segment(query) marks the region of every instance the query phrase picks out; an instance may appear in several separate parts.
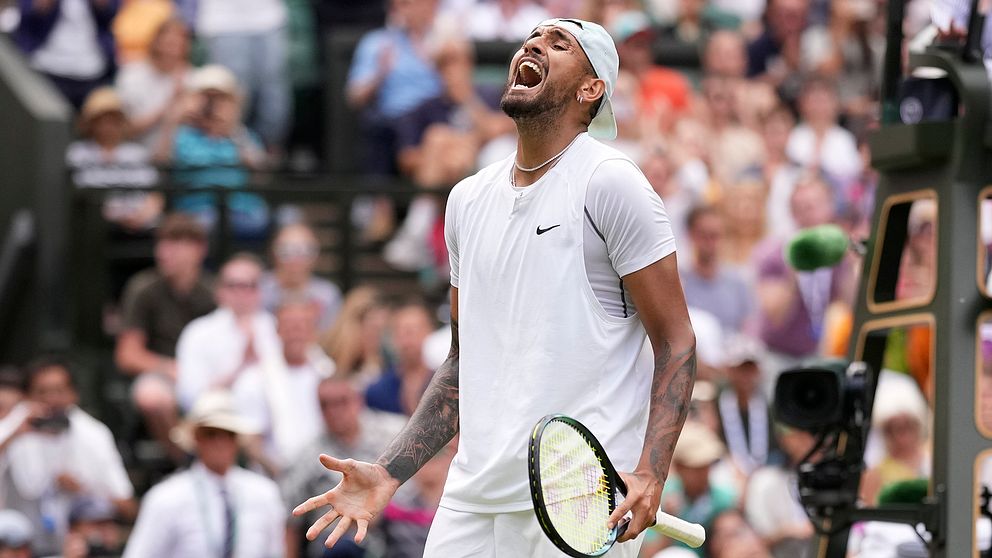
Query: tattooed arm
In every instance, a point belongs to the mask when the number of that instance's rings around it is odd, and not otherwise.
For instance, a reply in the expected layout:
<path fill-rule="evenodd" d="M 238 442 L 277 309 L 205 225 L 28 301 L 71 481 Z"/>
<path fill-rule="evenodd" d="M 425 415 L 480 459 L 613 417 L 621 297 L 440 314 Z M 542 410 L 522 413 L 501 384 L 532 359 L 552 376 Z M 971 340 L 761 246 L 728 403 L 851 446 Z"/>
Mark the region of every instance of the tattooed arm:
<path fill-rule="evenodd" d="M 628 486 L 627 499 L 619 506 L 611 518 L 612 523 L 619 521 L 629 509 L 633 514 L 629 527 L 619 541 L 632 539 L 653 523 L 678 437 L 687 415 L 696 371 L 695 338 L 691 326 L 678 274 L 675 254 L 671 254 L 649 266 L 622 278 L 629 290 L 652 345 L 655 357 L 648 421 L 643 449 L 636 469 L 631 473 L 621 475 Z"/>
<path fill-rule="evenodd" d="M 401 484 L 410 478 L 432 457 L 451 440 L 458 431 L 459 415 L 459 344 L 457 314 L 457 289 L 452 287 L 451 302 L 451 344 L 448 356 L 435 373 L 416 410 L 407 424 L 376 462 L 386 470 L 390 476 Z"/>
<path fill-rule="evenodd" d="M 293 514 L 299 516 L 323 506 L 331 506 L 310 528 L 305 535 L 311 542 L 325 528 L 340 518 L 339 522 L 325 542 L 325 546 L 330 547 L 354 524 L 358 527 L 354 542 L 359 543 L 364 539 L 368 525 L 385 507 L 399 486 L 411 477 L 453 438 L 458 431 L 459 409 L 458 375 L 459 347 L 457 289 L 452 289 L 451 300 L 451 347 L 447 359 L 437 370 L 415 412 L 406 425 L 374 464 L 347 459 L 341 460 L 322 454 L 319 459 L 325 467 L 343 474 L 341 482 L 330 490 L 309 499 L 293 510 Z"/>

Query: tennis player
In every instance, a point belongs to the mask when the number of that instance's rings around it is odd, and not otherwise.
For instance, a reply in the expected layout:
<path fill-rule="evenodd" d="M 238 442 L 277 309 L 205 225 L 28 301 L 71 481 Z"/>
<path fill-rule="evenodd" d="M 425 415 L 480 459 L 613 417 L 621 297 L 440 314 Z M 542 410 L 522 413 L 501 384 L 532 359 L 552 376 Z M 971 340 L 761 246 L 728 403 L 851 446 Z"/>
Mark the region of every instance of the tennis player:
<path fill-rule="evenodd" d="M 615 138 L 616 126 L 610 99 L 618 74 L 618 55 L 612 39 L 600 25 L 572 19 L 552 19 L 539 24 L 514 57 L 500 107 L 515 121 L 519 136 L 516 153 L 456 185 L 448 199 L 445 232 L 451 267 L 452 342 L 448 358 L 437 371 L 410 421 L 375 464 L 319 456 L 323 465 L 344 475 L 336 487 L 299 505 L 295 515 L 329 505 L 330 509 L 306 532 L 309 540 L 340 518 L 325 544 L 331 546 L 355 524 L 359 542 L 396 489 L 458 433 L 458 447 L 426 546 L 427 557 L 528 557 L 563 556 L 543 535 L 531 507 L 526 458 L 531 429 L 547 413 L 563 413 L 584 422 L 602 442 L 630 491 L 609 521 L 614 524 L 632 512 L 623 541 L 634 539 L 653 522 L 675 445 L 686 415 L 696 368 L 695 342 L 678 277 L 672 228 L 661 200 L 631 159 L 591 137 Z M 637 556 L 639 541 L 615 546 L 610 556 Z M 650 339 L 655 359 L 640 358 L 645 335 Z"/>

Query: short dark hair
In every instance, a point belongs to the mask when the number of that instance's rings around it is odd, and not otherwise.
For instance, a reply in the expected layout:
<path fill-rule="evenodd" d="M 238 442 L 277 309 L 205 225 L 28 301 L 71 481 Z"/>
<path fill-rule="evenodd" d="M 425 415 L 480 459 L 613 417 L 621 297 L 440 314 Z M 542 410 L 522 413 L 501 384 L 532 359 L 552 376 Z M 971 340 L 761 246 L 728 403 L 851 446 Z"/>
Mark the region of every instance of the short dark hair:
<path fill-rule="evenodd" d="M 67 359 L 60 355 L 50 354 L 40 356 L 30 361 L 24 368 L 24 379 L 23 388 L 26 393 L 30 391 L 38 377 L 52 368 L 59 368 L 63 370 L 72 388 L 75 389 L 76 387 L 71 367 Z"/>
<path fill-rule="evenodd" d="M 701 204 L 692 207 L 686 217 L 686 230 L 690 231 L 700 219 L 708 215 L 713 215 L 720 216 L 720 212 L 717 206 L 709 204 Z"/>
<path fill-rule="evenodd" d="M 194 218 L 188 214 L 180 213 L 171 213 L 164 218 L 156 233 L 156 240 L 188 240 L 203 243 L 207 243 L 207 233 L 205 228 Z"/>

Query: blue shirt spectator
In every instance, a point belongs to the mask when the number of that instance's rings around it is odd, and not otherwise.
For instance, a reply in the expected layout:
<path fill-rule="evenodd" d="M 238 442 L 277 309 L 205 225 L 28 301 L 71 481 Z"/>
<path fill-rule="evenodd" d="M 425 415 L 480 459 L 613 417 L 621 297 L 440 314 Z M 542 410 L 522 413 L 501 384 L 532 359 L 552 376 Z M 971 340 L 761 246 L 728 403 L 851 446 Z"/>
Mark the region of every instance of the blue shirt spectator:
<path fill-rule="evenodd" d="M 357 47 L 348 78 L 348 88 L 374 80 L 379 75 L 381 80 L 372 109 L 385 118 L 398 118 L 427 100 L 442 95 L 442 83 L 433 61 L 425 57 L 421 49 L 417 48 L 407 31 L 399 28 L 389 27 L 373 31 L 362 38 Z"/>

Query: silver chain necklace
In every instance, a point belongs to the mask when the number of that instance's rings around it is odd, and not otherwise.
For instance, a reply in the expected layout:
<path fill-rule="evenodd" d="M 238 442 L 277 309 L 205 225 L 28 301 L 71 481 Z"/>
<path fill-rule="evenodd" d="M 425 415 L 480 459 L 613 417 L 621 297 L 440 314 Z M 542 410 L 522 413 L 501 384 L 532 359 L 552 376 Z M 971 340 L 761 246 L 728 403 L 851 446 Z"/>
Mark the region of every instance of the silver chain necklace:
<path fill-rule="evenodd" d="M 577 139 L 579 135 L 576 135 L 575 138 L 558 153 L 539 165 L 531 168 L 522 167 L 517 161 L 515 156 L 514 160 L 514 165 L 516 169 L 522 172 L 533 172 L 538 170 L 553 162 L 564 154 Z"/>

